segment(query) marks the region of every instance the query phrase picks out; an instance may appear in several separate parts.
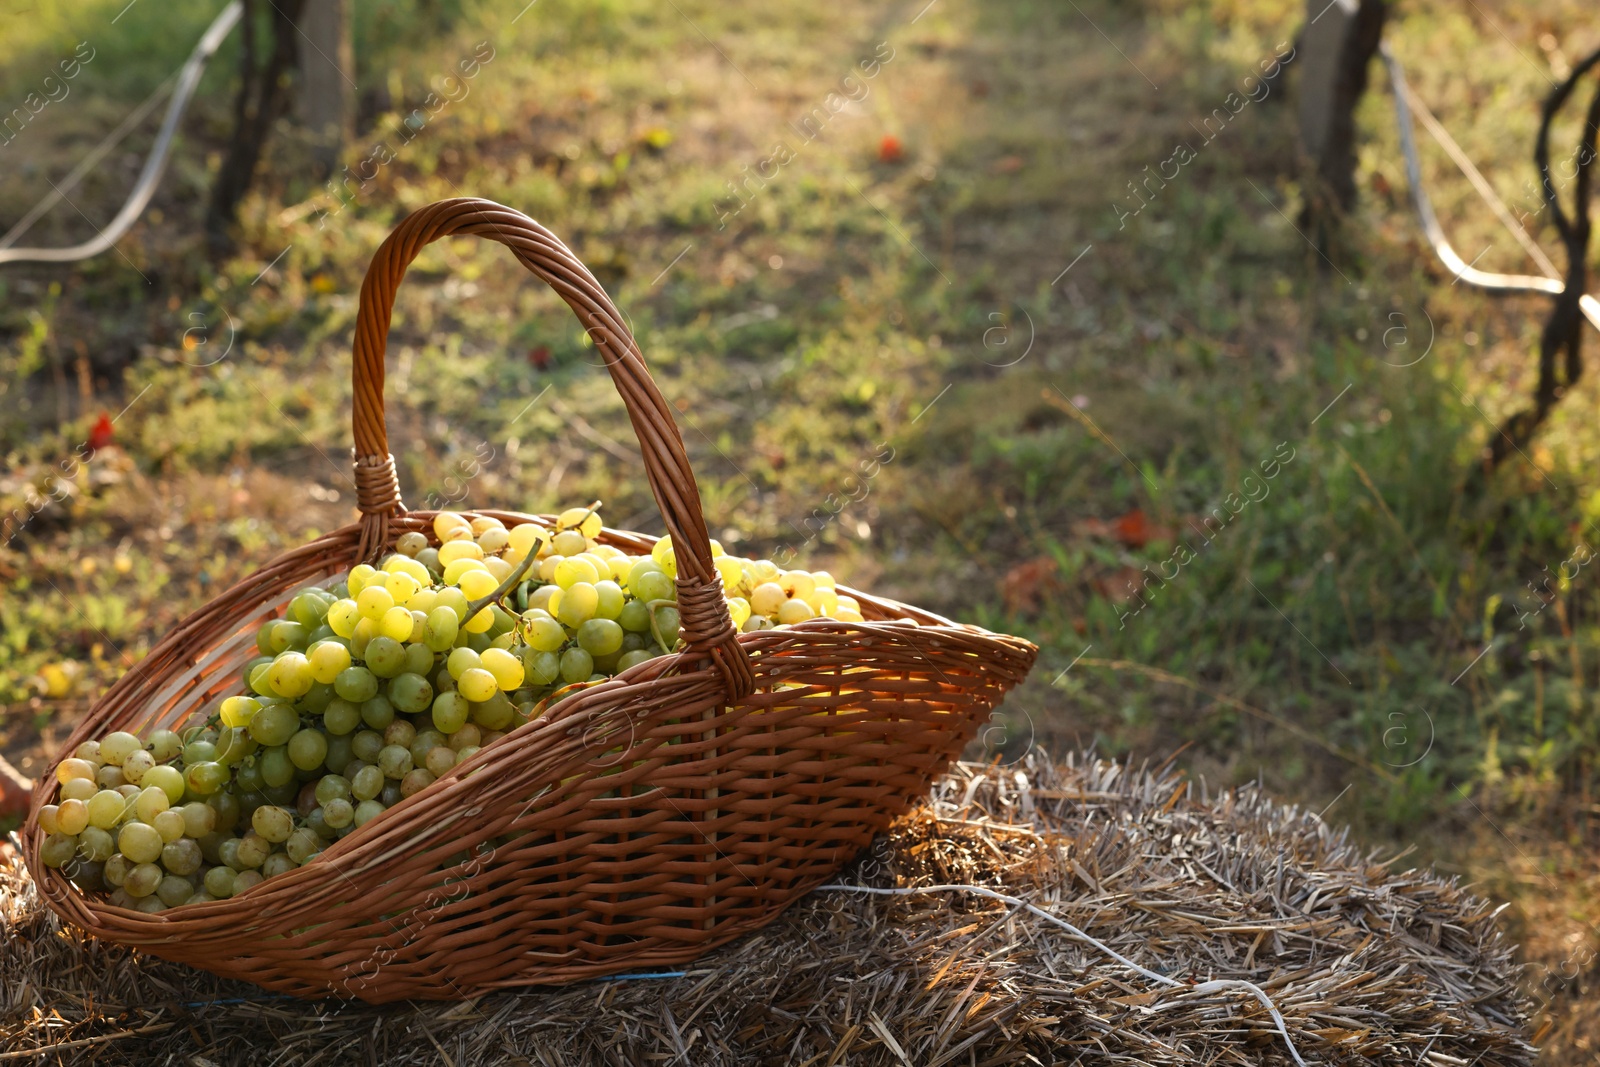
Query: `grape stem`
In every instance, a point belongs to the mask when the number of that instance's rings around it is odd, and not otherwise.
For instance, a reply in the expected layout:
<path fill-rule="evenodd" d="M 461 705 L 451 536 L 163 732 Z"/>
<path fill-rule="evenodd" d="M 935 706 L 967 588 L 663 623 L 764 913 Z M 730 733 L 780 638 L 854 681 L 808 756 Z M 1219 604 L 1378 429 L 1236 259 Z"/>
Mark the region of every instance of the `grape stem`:
<path fill-rule="evenodd" d="M 671 607 L 676 608 L 677 604 L 676 600 L 664 598 L 648 602 L 650 617 L 650 629 L 658 644 L 666 652 L 671 653 L 678 643 L 674 641 L 674 648 L 668 647 L 658 627 L 657 611 L 663 607 Z"/>
<path fill-rule="evenodd" d="M 479 611 L 496 602 L 520 582 L 531 567 L 544 543 L 543 539 L 537 539 L 530 548 L 526 556 L 496 589 L 477 600 L 469 603 L 463 622 L 475 617 Z"/>

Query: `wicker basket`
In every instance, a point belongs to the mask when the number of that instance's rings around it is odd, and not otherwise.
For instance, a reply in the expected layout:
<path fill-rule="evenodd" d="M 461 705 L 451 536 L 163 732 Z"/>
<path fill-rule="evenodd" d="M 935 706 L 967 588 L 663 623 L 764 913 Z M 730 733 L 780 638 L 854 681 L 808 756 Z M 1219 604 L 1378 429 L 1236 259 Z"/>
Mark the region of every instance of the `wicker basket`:
<path fill-rule="evenodd" d="M 760 926 L 850 860 L 960 752 L 1006 689 L 1025 677 L 1037 653 L 1033 645 L 853 591 L 867 622 L 810 621 L 788 629 L 736 634 L 721 598 L 695 482 L 673 420 L 618 312 L 592 275 L 550 231 L 518 212 L 484 200 L 455 198 L 406 217 L 379 249 L 363 283 L 354 351 L 354 433 L 360 521 L 279 557 L 182 622 L 98 701 L 66 746 L 112 731 L 180 727 L 239 686 L 240 668 L 254 654 L 253 629 L 308 583 L 322 582 L 385 550 L 406 530 L 432 534 L 431 513 L 403 509 L 384 428 L 384 354 L 395 289 L 421 247 L 441 237 L 472 234 L 501 242 L 572 307 L 597 343 L 630 414 L 656 500 L 678 551 L 678 593 L 687 651 L 653 660 L 564 699 L 302 866 L 228 899 L 148 915 L 85 896 L 40 861 L 37 810 L 56 793 L 54 776 L 41 778 L 24 832 L 26 860 L 52 910 L 99 937 L 300 997 L 353 996 L 376 1004 L 401 999 L 461 999 L 502 987 L 567 982 L 630 969 L 682 963 Z M 599 540 L 635 552 L 648 550 L 652 537 L 607 529 Z M 512 526 L 534 516 L 486 511 Z"/>

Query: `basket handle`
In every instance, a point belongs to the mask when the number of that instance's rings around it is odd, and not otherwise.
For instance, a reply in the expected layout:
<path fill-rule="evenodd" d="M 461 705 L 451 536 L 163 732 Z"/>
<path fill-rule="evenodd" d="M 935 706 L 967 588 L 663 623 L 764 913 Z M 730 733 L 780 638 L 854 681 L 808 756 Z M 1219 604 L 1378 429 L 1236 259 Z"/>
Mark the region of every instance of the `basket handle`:
<path fill-rule="evenodd" d="M 473 235 L 506 244 L 529 271 L 550 285 L 575 312 L 601 353 L 623 400 L 641 448 L 646 474 L 676 551 L 678 604 L 687 647 L 712 658 L 724 681 L 730 703 L 745 699 L 755 687 L 751 666 L 729 616 L 712 556 L 697 484 L 670 408 L 652 379 L 632 335 L 605 290 L 575 255 L 550 231 L 521 212 L 482 198 L 453 198 L 419 209 L 401 221 L 375 253 L 362 284 L 353 353 L 353 430 L 357 500 L 362 516 L 360 558 L 372 559 L 387 545 L 390 517 L 404 513 L 394 461 L 388 450 L 384 409 L 385 353 L 395 294 L 409 265 L 431 241 L 454 235 Z"/>

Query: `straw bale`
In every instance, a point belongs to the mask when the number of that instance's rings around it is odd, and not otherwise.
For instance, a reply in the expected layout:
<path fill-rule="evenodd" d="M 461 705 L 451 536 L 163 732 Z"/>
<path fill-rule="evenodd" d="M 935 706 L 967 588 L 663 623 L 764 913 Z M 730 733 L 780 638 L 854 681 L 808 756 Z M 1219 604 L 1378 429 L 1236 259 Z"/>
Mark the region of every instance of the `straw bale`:
<path fill-rule="evenodd" d="M 1026 911 L 966 892 L 884 897 L 841 891 L 814 892 L 765 930 L 705 956 L 676 977 L 639 977 L 493 994 L 463 1003 L 364 1004 L 289 1000 L 86 938 L 43 909 L 21 865 L 0 860 L 0 1063 L 231 1065 L 235 1064 L 510 1065 L 855 1065 L 1088 1064 L 1171 1066 L 1291 1065 L 1290 1050 L 1266 1009 L 1248 994 L 1165 988 Z M 1081 755 L 1054 764 L 1034 754 L 1017 767 L 961 763 L 839 880 L 878 887 L 968 883 L 1023 898 L 1087 932 L 1146 969 L 1186 983 L 1235 978 L 1259 985 L 1275 1003 L 1300 1054 L 1311 1064 L 1519 1067 L 1533 1062 L 1516 968 L 1489 905 L 1439 875 L 1378 860 L 1317 817 L 1245 788 L 1215 795 L 1167 770 L 1135 769 Z"/>

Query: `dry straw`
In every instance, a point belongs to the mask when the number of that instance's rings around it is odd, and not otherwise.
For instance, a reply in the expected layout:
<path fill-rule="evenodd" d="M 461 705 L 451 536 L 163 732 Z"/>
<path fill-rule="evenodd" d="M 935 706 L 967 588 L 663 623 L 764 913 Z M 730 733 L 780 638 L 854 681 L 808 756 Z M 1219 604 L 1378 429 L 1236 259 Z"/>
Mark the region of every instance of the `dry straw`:
<path fill-rule="evenodd" d="M 954 1067 L 971 1064 L 1122 1064 L 1149 1067 L 1293 1067 L 1277 1024 L 1250 995 L 1201 991 L 1202 982 L 1250 982 L 1269 993 L 1306 1062 L 1331 1067 L 1397 1064 L 1430 1067 L 1529 1067 L 1535 1057 L 1523 1034 L 1528 1005 L 1490 907 L 1449 880 L 1373 858 L 1311 814 L 1275 804 L 1251 788 L 1216 796 L 1180 779 L 1080 757 L 1056 766 L 1034 756 L 1018 768 L 959 764 L 936 784 L 928 803 L 897 821 L 844 880 L 877 888 L 969 883 L 1025 900 L 1183 988 L 1152 982 L 1036 915 L 964 892 L 882 899 L 850 893 L 812 893 L 763 930 L 678 969 L 682 977 L 596 981 L 558 989 L 492 993 L 460 1005 L 306 1002 L 269 994 L 91 939 L 47 911 L 20 864 L 0 869 L 0 1057 L 77 1065 L 381 1064 L 387 1067 L 494 1064 L 548 1067 L 610 1067 L 621 1064 Z"/>
<path fill-rule="evenodd" d="M 922 794 L 1035 660 L 1033 645 L 857 593 L 865 623 L 814 620 L 789 629 L 737 635 L 722 598 L 696 485 L 676 424 L 621 317 L 594 277 L 554 235 L 526 216 L 488 201 L 457 198 L 407 216 L 378 250 L 363 283 L 355 340 L 353 422 L 360 521 L 280 557 L 182 622 L 98 701 L 68 741 L 193 723 L 239 684 L 240 667 L 254 654 L 253 629 L 299 589 L 375 557 L 407 530 L 431 532 L 430 513 L 404 510 L 383 423 L 384 352 L 395 292 L 409 265 L 427 243 L 456 234 L 498 240 L 572 307 L 602 355 L 629 413 L 652 490 L 676 549 L 685 652 L 651 661 L 563 700 L 301 867 L 268 880 L 237 897 L 148 915 L 85 896 L 40 861 L 37 810 L 55 795 L 53 775 L 41 779 L 24 833 L 24 854 L 48 906 L 95 936 L 295 996 L 351 996 L 375 1003 L 406 999 L 464 999 L 507 987 L 572 981 L 629 969 L 679 964 L 761 926 L 836 871 Z M 606 530 L 601 541 L 639 552 L 655 541 L 642 535 Z M 494 512 L 509 525 L 535 517 Z"/>

